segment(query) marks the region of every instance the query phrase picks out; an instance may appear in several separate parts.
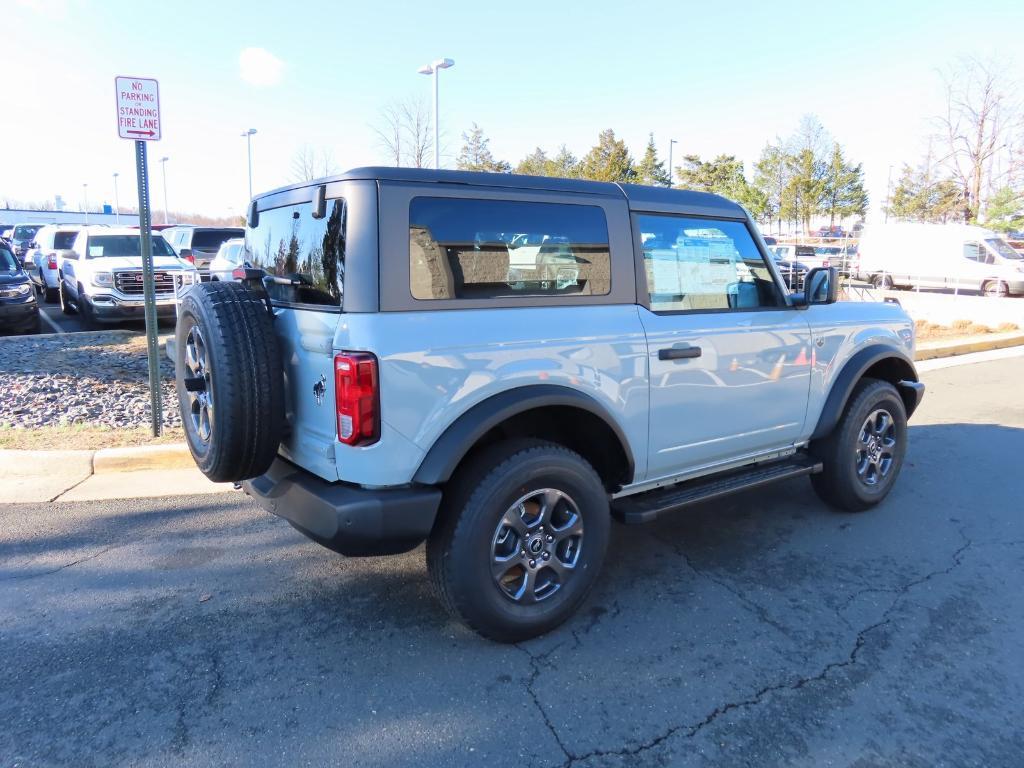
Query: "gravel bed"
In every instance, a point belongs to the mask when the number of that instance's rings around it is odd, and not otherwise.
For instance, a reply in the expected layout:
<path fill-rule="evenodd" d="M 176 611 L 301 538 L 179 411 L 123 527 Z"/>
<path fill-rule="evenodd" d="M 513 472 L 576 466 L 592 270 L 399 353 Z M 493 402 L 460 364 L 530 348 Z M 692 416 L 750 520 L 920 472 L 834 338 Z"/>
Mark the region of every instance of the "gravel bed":
<path fill-rule="evenodd" d="M 41 338 L 29 337 L 8 338 L 0 343 L 0 426 L 22 428 L 76 424 L 121 428 L 150 426 L 150 409 L 146 341 L 143 335 L 120 332 L 98 332 Z M 160 361 L 164 427 L 175 427 L 181 424 L 173 378 L 173 367 L 166 357 L 161 343 Z"/>

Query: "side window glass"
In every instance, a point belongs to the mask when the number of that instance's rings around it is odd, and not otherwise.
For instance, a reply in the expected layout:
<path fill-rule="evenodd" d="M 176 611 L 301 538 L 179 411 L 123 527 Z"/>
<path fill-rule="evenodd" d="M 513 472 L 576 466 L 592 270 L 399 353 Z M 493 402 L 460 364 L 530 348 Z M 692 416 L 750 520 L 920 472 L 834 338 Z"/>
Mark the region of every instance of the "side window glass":
<path fill-rule="evenodd" d="M 766 263 L 743 222 L 660 215 L 637 215 L 636 220 L 640 231 L 651 311 L 748 310 L 784 306 L 785 302 Z"/>
<path fill-rule="evenodd" d="M 974 261 L 980 261 L 981 252 L 979 244 L 975 242 L 966 242 L 963 247 L 963 254 L 965 258 Z"/>
<path fill-rule="evenodd" d="M 258 227 L 246 229 L 244 253 L 236 254 L 235 260 L 247 259 L 253 266 L 266 270 L 268 274 L 289 278 L 289 284 L 273 283 L 268 289 L 272 300 L 287 303 L 316 304 L 342 306 L 344 281 L 346 206 L 343 199 L 328 200 L 328 215 L 321 219 L 313 219 L 311 205 L 307 203 L 260 211 Z"/>
<path fill-rule="evenodd" d="M 482 299 L 526 296 L 607 295 L 610 289 L 610 255 L 607 224 L 603 210 L 598 206 L 494 200 L 418 197 L 410 204 L 410 293 L 416 299 Z"/>

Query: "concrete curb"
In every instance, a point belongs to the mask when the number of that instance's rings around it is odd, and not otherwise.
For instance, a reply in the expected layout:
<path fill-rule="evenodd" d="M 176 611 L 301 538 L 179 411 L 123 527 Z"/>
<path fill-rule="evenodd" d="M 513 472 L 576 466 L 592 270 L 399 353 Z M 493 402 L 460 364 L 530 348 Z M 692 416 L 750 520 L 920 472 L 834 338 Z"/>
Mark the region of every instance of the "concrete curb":
<path fill-rule="evenodd" d="M 947 342 L 927 342 L 920 344 L 915 353 L 915 361 L 921 361 L 956 356 L 970 353 L 994 350 L 1017 346 L 1024 345 L 1024 334 L 1018 333 L 1009 334 L 994 334 L 990 337 L 977 337 L 963 340 Z"/>
<path fill-rule="evenodd" d="M 195 468 L 195 463 L 186 444 L 176 444 L 100 449 L 93 455 L 93 474 L 163 469 L 180 469 Z"/>

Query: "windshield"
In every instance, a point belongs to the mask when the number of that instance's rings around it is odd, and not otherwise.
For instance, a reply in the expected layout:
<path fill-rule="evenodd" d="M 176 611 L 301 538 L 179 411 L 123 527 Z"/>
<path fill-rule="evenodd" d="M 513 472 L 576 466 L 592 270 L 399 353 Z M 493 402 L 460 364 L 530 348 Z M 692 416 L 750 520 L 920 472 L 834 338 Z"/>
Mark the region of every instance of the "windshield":
<path fill-rule="evenodd" d="M 1002 258 L 1016 260 L 1024 259 L 1024 255 L 1012 248 L 1006 241 L 1001 238 L 991 238 L 985 240 L 985 243 Z"/>
<path fill-rule="evenodd" d="M 88 250 L 85 258 L 118 257 L 141 257 L 141 237 L 136 235 L 99 235 L 89 237 L 87 246 Z M 152 243 L 153 255 L 157 257 L 176 255 L 161 235 L 152 235 Z"/>
<path fill-rule="evenodd" d="M 191 245 L 192 249 L 215 250 L 225 241 L 232 238 L 244 237 L 244 230 L 240 229 L 206 229 L 194 231 Z"/>
<path fill-rule="evenodd" d="M 59 231 L 54 234 L 54 241 L 53 248 L 56 250 L 68 250 L 72 248 L 77 235 L 77 231 Z"/>
<path fill-rule="evenodd" d="M 42 225 L 20 225 L 15 227 L 13 235 L 14 239 L 21 240 L 31 239 L 42 227 Z"/>
<path fill-rule="evenodd" d="M 842 253 L 842 249 L 837 247 L 816 247 L 814 250 L 815 253 L 819 255 L 839 255 Z"/>

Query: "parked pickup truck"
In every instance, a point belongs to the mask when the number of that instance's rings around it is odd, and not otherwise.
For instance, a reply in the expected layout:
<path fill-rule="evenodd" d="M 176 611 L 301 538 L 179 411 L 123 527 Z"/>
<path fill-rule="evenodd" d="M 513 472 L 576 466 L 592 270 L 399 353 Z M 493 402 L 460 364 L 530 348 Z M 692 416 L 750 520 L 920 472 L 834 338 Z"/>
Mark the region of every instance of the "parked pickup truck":
<path fill-rule="evenodd" d="M 575 611 L 599 578 L 614 519 L 634 525 L 733 493 L 807 475 L 823 501 L 847 513 L 870 509 L 886 499 L 903 467 L 908 441 L 907 421 L 924 394 L 913 364 L 914 325 L 898 304 L 838 302 L 836 269 L 821 266 L 807 271 L 801 290 L 790 293 L 745 209 L 715 194 L 578 180 L 394 168 L 359 168 L 340 176 L 278 189 L 252 200 L 245 239 L 250 263 L 239 282 L 205 282 L 186 291 L 176 329 L 176 382 L 187 442 L 200 469 L 213 480 L 238 482 L 253 499 L 323 546 L 349 556 L 403 553 L 426 541 L 426 564 L 437 595 L 452 615 L 488 638 L 511 643 L 552 630 Z M 541 250 L 551 244 L 552 270 L 539 269 Z"/>
<path fill-rule="evenodd" d="M 58 265 L 58 287 L 61 309 L 66 314 L 80 313 L 84 325 L 91 329 L 104 320 L 143 318 L 144 290 L 142 267 L 141 238 L 137 228 L 83 227 L 77 234 L 71 250 L 62 252 Z M 159 317 L 174 317 L 178 296 L 184 288 L 200 281 L 194 265 L 178 258 L 160 234 L 152 233 L 152 245 L 157 313 Z"/>

